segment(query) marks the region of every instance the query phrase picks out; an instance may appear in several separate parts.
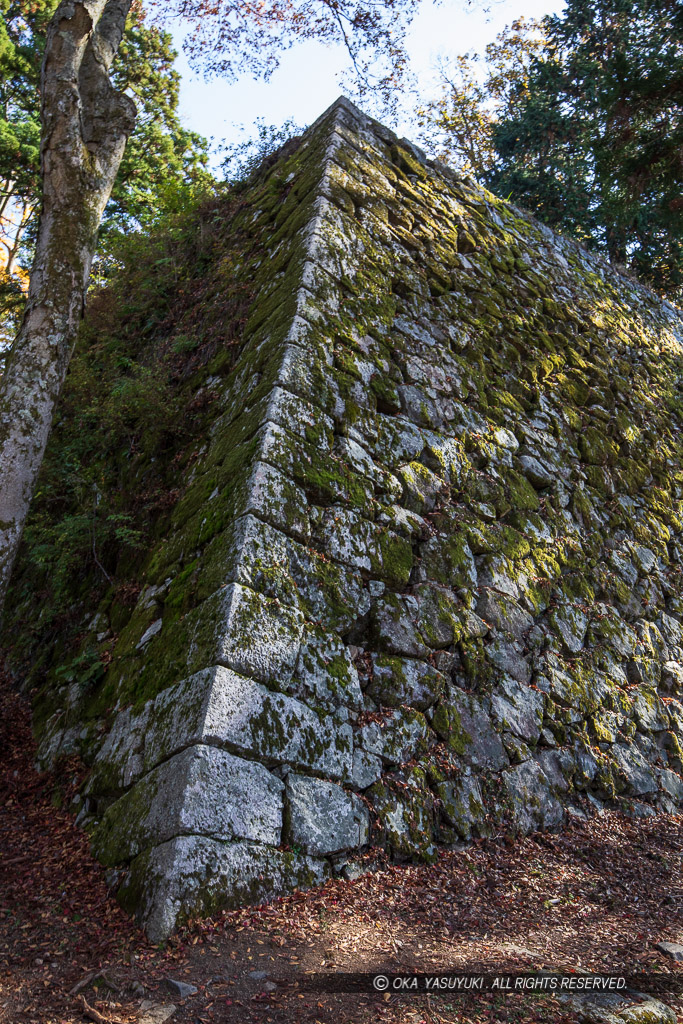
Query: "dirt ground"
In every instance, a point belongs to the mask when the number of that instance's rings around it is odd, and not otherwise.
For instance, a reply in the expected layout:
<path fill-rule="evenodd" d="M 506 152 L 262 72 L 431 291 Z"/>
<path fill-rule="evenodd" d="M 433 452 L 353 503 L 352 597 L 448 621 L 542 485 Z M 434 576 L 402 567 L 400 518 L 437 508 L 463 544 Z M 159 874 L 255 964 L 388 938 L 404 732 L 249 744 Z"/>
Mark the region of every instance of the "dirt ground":
<path fill-rule="evenodd" d="M 172 1024 L 370 1024 L 482 1024 L 486 1022 L 575 1023 L 578 1015 L 551 995 L 517 994 L 417 995 L 311 992 L 306 988 L 312 972 L 385 971 L 524 971 L 657 972 L 683 992 L 683 967 L 654 948 L 657 941 L 683 941 L 683 820 L 667 816 L 634 820 L 608 813 L 559 832 L 514 841 L 502 836 L 447 853 L 433 866 L 385 865 L 353 882 L 333 880 L 320 889 L 189 925 L 164 948 L 151 946 L 117 905 L 67 806 L 79 780 L 77 763 L 63 765 L 58 778 L 37 774 L 26 702 L 0 681 L 0 1022 L 10 1024 L 82 1024 L 86 1021 L 161 1024 L 173 1003 Z M 197 992 L 181 1000 L 167 979 L 191 985 Z M 661 998 L 683 1018 L 683 999 L 672 995 Z"/>

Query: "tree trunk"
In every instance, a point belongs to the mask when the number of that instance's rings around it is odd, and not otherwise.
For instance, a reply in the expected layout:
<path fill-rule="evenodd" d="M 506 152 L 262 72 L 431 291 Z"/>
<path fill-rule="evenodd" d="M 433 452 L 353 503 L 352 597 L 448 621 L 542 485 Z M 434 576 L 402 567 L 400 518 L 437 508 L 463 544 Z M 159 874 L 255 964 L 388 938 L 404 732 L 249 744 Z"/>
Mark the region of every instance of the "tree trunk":
<path fill-rule="evenodd" d="M 607 246 L 609 259 L 611 263 L 625 266 L 627 262 L 626 233 L 622 227 L 612 223 L 607 229 L 606 236 Z"/>
<path fill-rule="evenodd" d="M 24 318 L 0 382 L 0 616 L 52 421 L 82 315 L 99 226 L 135 117 L 135 106 L 129 98 L 113 89 L 108 74 L 123 34 L 132 0 L 62 0 L 49 26 L 41 82 L 42 124 L 41 162 L 43 193 L 36 248 Z"/>

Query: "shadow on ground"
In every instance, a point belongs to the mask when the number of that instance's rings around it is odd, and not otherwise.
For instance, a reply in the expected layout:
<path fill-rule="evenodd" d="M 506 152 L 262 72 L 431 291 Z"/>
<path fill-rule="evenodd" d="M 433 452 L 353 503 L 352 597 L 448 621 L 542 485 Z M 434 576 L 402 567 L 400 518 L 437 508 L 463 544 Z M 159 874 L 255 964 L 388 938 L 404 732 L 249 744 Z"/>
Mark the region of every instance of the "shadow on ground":
<path fill-rule="evenodd" d="M 503 838 L 475 843 L 464 850 L 446 853 L 434 866 L 386 866 L 353 882 L 335 881 L 314 892 L 286 897 L 267 906 L 226 913 L 211 921 L 192 923 L 163 949 L 150 946 L 108 893 L 102 870 L 90 856 L 88 841 L 65 808 L 79 783 L 78 764 L 65 762 L 55 776 L 41 776 L 35 771 L 27 705 L 4 681 L 0 688 L 0 1022 L 11 1024 L 81 1024 L 86 1021 L 198 1024 L 257 1022 L 261 1024 L 364 1024 L 375 1020 L 393 1024 L 483 1024 L 490 1021 L 564 1024 L 578 1017 L 551 997 L 528 994 L 414 997 L 378 994 L 312 994 L 304 989 L 309 972 L 491 970 L 668 971 L 681 984 L 683 969 L 654 948 L 657 941 L 681 939 L 683 831 L 678 817 L 629 819 L 612 814 L 574 823 L 560 834 L 539 835 L 514 842 Z M 184 999 L 168 978 L 197 990 Z M 667 999 L 680 1013 L 683 1004 Z"/>

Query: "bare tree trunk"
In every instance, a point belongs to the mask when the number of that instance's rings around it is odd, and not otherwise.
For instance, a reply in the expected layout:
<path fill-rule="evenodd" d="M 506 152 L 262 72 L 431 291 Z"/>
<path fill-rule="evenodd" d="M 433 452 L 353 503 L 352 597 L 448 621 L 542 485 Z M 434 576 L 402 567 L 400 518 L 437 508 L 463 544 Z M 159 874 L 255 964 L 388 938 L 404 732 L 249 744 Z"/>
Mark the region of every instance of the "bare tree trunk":
<path fill-rule="evenodd" d="M 0 382 L 0 617 L 21 536 L 52 423 L 53 413 L 64 379 L 82 315 L 99 226 L 135 117 L 135 106 L 129 98 L 113 89 L 108 74 L 123 34 L 131 0 L 62 0 L 49 26 L 41 84 L 43 134 L 41 154 L 43 198 L 25 315 Z"/>

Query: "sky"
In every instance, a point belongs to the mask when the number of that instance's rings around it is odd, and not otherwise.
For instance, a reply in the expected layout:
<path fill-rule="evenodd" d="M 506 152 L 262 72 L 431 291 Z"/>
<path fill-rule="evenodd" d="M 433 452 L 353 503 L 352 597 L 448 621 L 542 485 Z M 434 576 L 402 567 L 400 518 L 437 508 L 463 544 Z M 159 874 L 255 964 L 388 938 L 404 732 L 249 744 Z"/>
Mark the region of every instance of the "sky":
<path fill-rule="evenodd" d="M 248 74 L 233 82 L 217 79 L 205 81 L 190 69 L 181 52 L 178 65 L 182 75 L 181 114 L 185 126 L 217 141 L 238 142 L 253 135 L 252 127 L 259 117 L 268 125 L 280 125 L 289 120 L 302 127 L 313 122 L 342 92 L 339 80 L 346 65 L 343 51 L 308 42 L 297 46 L 284 54 L 279 68 L 267 82 L 255 80 Z M 564 0 L 496 0 L 485 8 L 481 3 L 466 4 L 464 0 L 443 0 L 438 4 L 425 0 L 411 28 L 408 39 L 411 68 L 421 94 L 427 94 L 434 79 L 434 66 L 439 55 L 479 51 L 516 17 L 539 18 L 548 13 L 558 13 L 564 8 Z M 411 126 L 404 116 L 390 126 L 410 138 Z M 182 35 L 174 33 L 177 48 L 182 49 Z"/>

